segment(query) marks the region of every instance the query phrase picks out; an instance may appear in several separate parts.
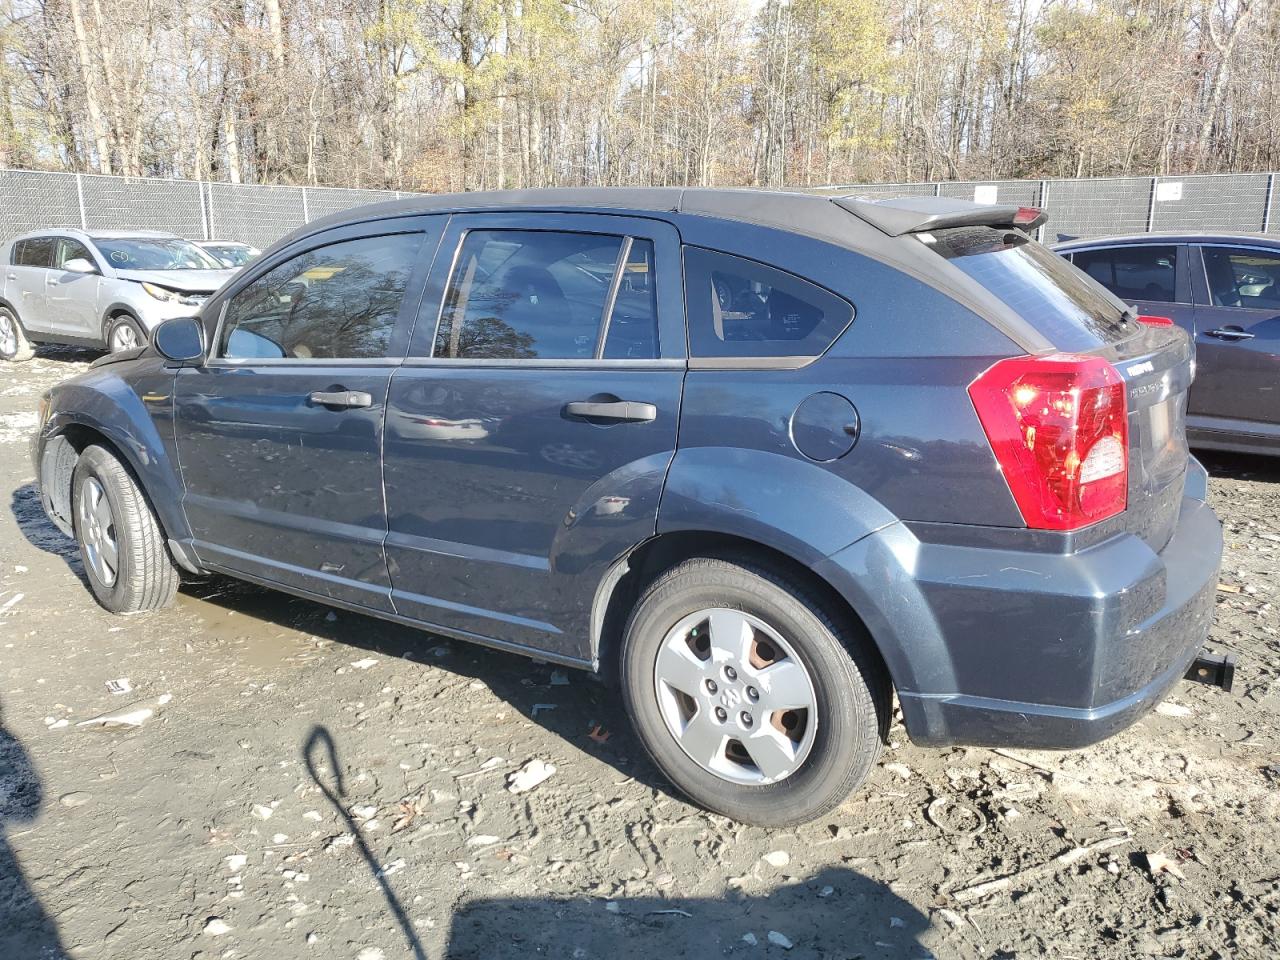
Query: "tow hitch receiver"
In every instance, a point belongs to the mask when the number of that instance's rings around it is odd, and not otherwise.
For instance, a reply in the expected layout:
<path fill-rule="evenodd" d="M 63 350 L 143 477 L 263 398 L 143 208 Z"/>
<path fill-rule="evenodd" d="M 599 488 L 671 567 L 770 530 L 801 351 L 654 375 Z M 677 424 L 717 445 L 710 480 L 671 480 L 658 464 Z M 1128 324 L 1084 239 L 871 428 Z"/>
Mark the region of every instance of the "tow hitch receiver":
<path fill-rule="evenodd" d="M 1227 692 L 1231 691 L 1234 679 L 1235 663 L 1234 657 L 1230 655 L 1216 655 L 1202 652 L 1194 661 L 1185 675 L 1185 679 L 1218 687 Z"/>

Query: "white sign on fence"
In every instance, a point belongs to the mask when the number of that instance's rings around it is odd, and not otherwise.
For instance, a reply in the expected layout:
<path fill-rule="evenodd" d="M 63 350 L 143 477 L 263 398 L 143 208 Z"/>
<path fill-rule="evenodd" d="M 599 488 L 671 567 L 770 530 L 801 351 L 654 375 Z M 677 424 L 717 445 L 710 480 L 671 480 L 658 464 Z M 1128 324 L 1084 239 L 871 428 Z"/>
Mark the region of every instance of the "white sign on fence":
<path fill-rule="evenodd" d="M 998 200 L 998 186 L 994 184 L 981 184 L 974 187 L 974 202 L 982 204 L 996 204 Z"/>
<path fill-rule="evenodd" d="M 1161 180 L 1156 182 L 1156 200 L 1160 202 L 1181 201 L 1183 194 L 1183 181 L 1165 181 Z"/>

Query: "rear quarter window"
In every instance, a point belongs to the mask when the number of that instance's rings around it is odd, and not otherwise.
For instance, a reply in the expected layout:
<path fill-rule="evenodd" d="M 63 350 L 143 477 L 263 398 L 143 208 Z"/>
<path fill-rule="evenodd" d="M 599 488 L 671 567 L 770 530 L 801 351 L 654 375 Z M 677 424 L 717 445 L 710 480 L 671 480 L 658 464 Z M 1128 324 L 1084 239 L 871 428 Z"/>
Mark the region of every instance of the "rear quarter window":
<path fill-rule="evenodd" d="M 853 320 L 853 306 L 836 295 L 797 276 L 747 259 L 693 246 L 685 248 L 684 258 L 690 354 L 694 358 L 810 358 L 822 355 Z"/>
<path fill-rule="evenodd" d="M 919 236 L 931 249 L 974 280 L 1031 324 L 1061 351 L 1087 351 L 1125 338 L 1133 328 L 1127 322 L 1125 305 L 1062 258 L 1017 230 L 977 226 L 940 230 Z"/>

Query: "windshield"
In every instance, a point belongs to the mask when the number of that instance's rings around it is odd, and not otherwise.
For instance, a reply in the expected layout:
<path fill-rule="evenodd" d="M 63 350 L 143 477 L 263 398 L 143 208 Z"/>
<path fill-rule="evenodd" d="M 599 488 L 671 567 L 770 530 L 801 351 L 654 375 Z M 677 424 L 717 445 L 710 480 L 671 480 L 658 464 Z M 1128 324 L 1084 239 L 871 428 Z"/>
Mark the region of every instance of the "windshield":
<path fill-rule="evenodd" d="M 191 242 L 176 238 L 140 238 L 136 239 L 96 239 L 94 243 L 105 259 L 116 269 L 149 270 L 199 270 L 224 269 L 220 262 Z"/>
<path fill-rule="evenodd" d="M 1060 350 L 1085 352 L 1121 339 L 1131 330 L 1126 325 L 1126 306 L 1065 259 L 1016 230 L 987 227 L 965 227 L 934 231 L 928 245 L 1022 316 Z"/>
<path fill-rule="evenodd" d="M 252 247 L 237 245 L 222 245 L 204 244 L 203 249 L 210 253 L 227 265 L 232 267 L 241 266 L 247 263 L 257 255 L 258 251 Z"/>

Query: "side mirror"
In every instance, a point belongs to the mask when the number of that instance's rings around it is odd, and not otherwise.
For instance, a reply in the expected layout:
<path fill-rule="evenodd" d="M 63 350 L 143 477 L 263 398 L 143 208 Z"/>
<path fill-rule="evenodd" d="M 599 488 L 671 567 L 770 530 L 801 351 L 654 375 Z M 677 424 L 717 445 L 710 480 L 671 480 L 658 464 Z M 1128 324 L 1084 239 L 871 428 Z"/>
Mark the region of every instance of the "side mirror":
<path fill-rule="evenodd" d="M 62 269 L 68 272 L 83 274 L 96 274 L 99 272 L 96 266 L 88 260 L 83 258 L 74 258 L 67 261 L 63 264 Z"/>
<path fill-rule="evenodd" d="M 152 344 L 159 353 L 168 360 L 179 362 L 189 362 L 202 359 L 205 354 L 205 340 L 203 326 L 199 320 L 193 317 L 180 317 L 166 320 L 155 328 L 152 334 Z"/>

